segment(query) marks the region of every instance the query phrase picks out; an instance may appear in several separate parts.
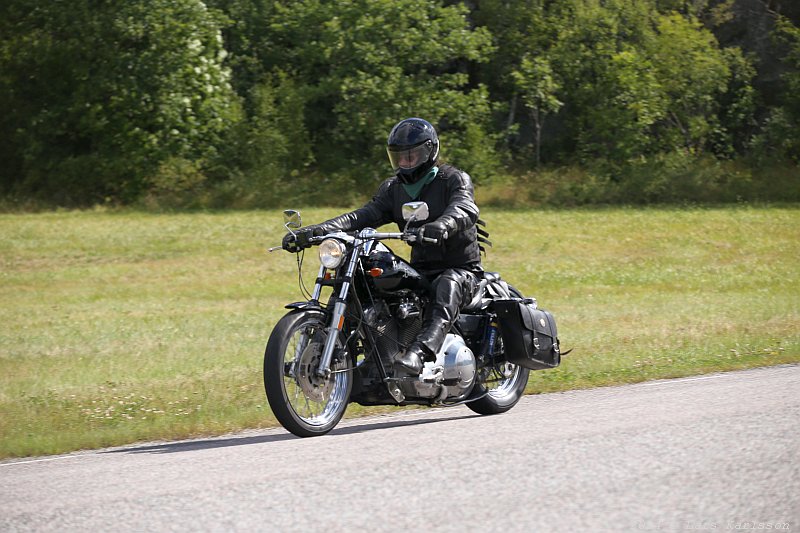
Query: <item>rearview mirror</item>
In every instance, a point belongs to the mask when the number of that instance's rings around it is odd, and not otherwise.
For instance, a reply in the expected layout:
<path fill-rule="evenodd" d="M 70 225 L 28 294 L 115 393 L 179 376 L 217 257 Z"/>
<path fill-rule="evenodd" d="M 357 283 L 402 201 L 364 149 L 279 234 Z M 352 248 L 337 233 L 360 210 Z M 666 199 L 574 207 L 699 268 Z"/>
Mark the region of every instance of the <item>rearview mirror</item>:
<path fill-rule="evenodd" d="M 417 201 L 415 202 L 411 202 L 405 203 L 402 207 L 402 215 L 404 220 L 409 221 L 425 221 L 429 216 L 428 206 L 426 202 Z"/>
<path fill-rule="evenodd" d="M 298 229 L 302 226 L 301 217 L 299 211 L 293 210 L 286 210 L 283 212 L 284 218 L 284 225 L 288 230 L 294 229 Z"/>

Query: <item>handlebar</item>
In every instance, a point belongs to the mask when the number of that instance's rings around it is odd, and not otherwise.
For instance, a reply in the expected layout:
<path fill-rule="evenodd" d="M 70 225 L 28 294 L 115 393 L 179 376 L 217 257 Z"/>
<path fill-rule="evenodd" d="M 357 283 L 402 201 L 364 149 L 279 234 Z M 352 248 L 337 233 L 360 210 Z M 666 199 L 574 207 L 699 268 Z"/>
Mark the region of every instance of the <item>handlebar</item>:
<path fill-rule="evenodd" d="M 365 230 L 359 233 L 359 235 L 362 239 L 369 239 L 382 240 L 395 239 L 406 240 L 410 238 L 414 238 L 417 236 L 413 233 L 391 232 L 376 232 L 368 230 Z"/>
<path fill-rule="evenodd" d="M 406 232 L 379 232 L 369 229 L 362 230 L 356 235 L 363 240 L 380 240 L 397 239 L 405 242 L 412 243 L 419 241 L 434 244 L 439 244 L 440 240 L 423 236 L 420 228 L 415 228 Z M 334 235 L 340 237 L 345 235 L 350 239 L 354 238 L 353 235 L 337 232 L 321 236 L 312 237 L 308 239 L 308 244 L 317 244 Z M 281 245 L 267 249 L 271 252 L 283 249 Z"/>
<path fill-rule="evenodd" d="M 379 240 L 390 239 L 398 239 L 412 243 L 418 241 L 435 244 L 439 244 L 439 240 L 423 236 L 420 228 L 415 228 L 407 232 L 370 232 L 368 229 L 366 234 L 362 232 L 358 234 L 362 238 Z M 444 238 L 446 239 L 446 234 Z"/>

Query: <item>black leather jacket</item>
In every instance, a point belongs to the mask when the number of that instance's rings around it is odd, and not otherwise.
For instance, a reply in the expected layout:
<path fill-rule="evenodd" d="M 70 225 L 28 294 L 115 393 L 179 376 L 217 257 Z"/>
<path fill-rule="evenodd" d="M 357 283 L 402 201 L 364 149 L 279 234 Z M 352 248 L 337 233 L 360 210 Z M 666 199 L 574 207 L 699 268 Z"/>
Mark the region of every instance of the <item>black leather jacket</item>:
<path fill-rule="evenodd" d="M 424 187 L 416 200 L 426 202 L 429 209 L 429 220 L 411 224 L 416 227 L 443 217 L 449 217 L 448 224 L 456 228 L 441 245 L 417 244 L 412 245 L 411 262 L 414 267 L 423 272 L 435 272 L 453 268 L 463 268 L 474 271 L 482 271 L 476 224 L 480 212 L 474 200 L 473 184 L 468 174 L 450 165 L 440 165 L 437 175 L 433 181 Z M 394 221 L 403 232 L 406 224 L 402 217 L 402 205 L 412 200 L 395 176 L 384 181 L 371 201 L 362 207 L 319 224 L 326 231 L 349 231 L 372 227 L 376 228 Z"/>

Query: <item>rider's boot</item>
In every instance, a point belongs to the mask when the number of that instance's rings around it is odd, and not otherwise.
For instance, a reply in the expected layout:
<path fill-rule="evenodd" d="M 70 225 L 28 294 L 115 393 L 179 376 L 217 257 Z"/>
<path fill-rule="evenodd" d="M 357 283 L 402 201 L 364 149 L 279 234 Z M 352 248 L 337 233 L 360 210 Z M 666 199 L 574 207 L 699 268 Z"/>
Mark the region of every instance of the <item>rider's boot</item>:
<path fill-rule="evenodd" d="M 420 374 L 423 368 L 424 360 L 427 352 L 419 342 L 413 342 L 404 353 L 396 358 L 394 364 L 396 368 L 408 374 L 416 376 Z"/>
<path fill-rule="evenodd" d="M 436 354 L 442 346 L 446 333 L 449 328 L 449 321 L 445 318 L 433 316 L 426 319 L 423 323 L 422 329 L 416 340 L 408 348 L 404 353 L 395 359 L 395 366 L 406 373 L 416 376 L 420 374 L 426 360 L 435 361 Z"/>
<path fill-rule="evenodd" d="M 453 322 L 458 315 L 461 302 L 464 296 L 464 286 L 472 287 L 466 296 L 470 298 L 475 286 L 475 276 L 467 271 L 455 269 L 451 269 L 440 275 L 433 283 L 433 300 L 426 309 L 421 330 L 416 339 L 403 354 L 396 359 L 395 366 L 408 374 L 419 375 L 426 359 L 433 361 L 441 348 Z"/>

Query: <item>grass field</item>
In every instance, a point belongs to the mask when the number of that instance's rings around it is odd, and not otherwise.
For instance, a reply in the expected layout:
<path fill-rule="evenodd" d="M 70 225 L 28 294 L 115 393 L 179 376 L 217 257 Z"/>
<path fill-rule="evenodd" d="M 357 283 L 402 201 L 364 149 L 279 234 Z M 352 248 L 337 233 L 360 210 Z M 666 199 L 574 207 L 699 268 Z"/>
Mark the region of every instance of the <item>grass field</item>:
<path fill-rule="evenodd" d="M 36 455 L 156 439 L 218 434 L 239 429 L 276 425 L 264 398 L 261 375 L 263 348 L 272 326 L 284 311 L 283 304 L 300 299 L 294 257 L 282 252 L 267 255 L 264 248 L 279 244 L 282 232 L 280 211 L 189 214 L 89 211 L 0 215 L 0 457 Z M 533 373 L 528 392 L 554 391 L 800 361 L 800 207 L 767 208 L 737 207 L 705 209 L 616 209 L 546 211 L 483 209 L 494 245 L 484 263 L 556 315 L 564 348 L 575 348 L 559 369 Z M 302 215 L 309 224 L 337 213 L 328 209 L 306 209 Z M 316 254 L 308 254 L 306 273 L 316 271 Z M 351 405 L 347 417 L 366 411 Z"/>

